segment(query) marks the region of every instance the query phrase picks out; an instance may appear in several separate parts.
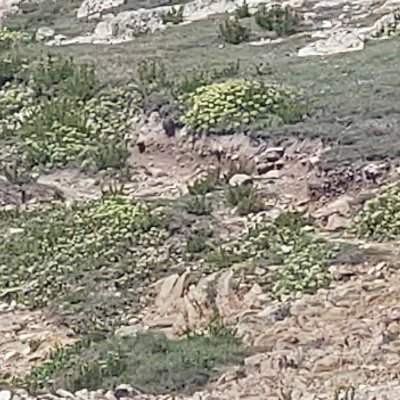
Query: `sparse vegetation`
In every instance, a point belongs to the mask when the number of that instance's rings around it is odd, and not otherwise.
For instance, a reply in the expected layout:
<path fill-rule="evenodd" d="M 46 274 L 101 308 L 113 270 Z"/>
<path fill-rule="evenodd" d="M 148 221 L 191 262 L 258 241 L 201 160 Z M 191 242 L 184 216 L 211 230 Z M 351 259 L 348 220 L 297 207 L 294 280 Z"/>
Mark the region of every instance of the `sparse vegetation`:
<path fill-rule="evenodd" d="M 246 0 L 244 0 L 242 4 L 236 8 L 235 12 L 235 16 L 239 19 L 248 18 L 251 16 L 249 9 L 249 6 Z"/>
<path fill-rule="evenodd" d="M 247 1 L 238 4 L 233 16 L 219 15 L 191 24 L 183 24 L 183 5 L 175 0 L 128 0 L 110 12 L 152 7 L 156 5 L 175 6 L 162 16 L 162 23 L 175 26 L 160 33 L 137 36 L 134 41 L 111 46 L 89 45 L 48 47 L 33 40 L 38 27 L 49 27 L 69 37 L 92 31 L 99 18 L 78 22 L 74 14 L 83 0 L 21 1 L 19 13 L 3 21 L 0 36 L 0 300 L 38 310 L 55 316 L 58 324 L 72 328 L 79 340 L 75 346 L 60 348 L 23 378 L 12 383 L 37 392 L 44 390 L 112 389 L 125 382 L 146 393 L 192 393 L 220 374 L 223 366 L 240 363 L 245 353 L 233 329 L 217 317 L 204 336 L 189 333 L 177 342 L 153 332 L 122 338 L 115 335 L 116 329 L 137 323 L 137 315 L 153 301 L 154 282 L 163 277 L 190 271 L 183 290 L 214 273 L 220 277 L 232 267 L 239 295 L 255 283 L 261 285 L 260 305 L 266 298 L 314 292 L 329 287 L 331 276 L 329 265 L 342 260 L 337 246 L 321 238 L 312 221 L 301 214 L 281 212 L 280 207 L 266 210 L 265 187 L 227 185 L 231 176 L 240 173 L 255 176 L 260 159 L 251 146 L 281 146 L 306 139 L 307 145 L 299 151 L 308 151 L 308 139 L 318 138 L 331 149 L 322 153 L 327 165 L 354 160 L 398 159 L 398 113 L 393 105 L 398 103 L 398 41 L 382 41 L 361 51 L 334 60 L 296 57 L 297 50 L 307 41 L 300 35 L 281 41 L 249 43 L 250 39 L 286 37 L 302 30 L 302 15 L 289 7 L 263 6 L 252 16 Z M 357 215 L 350 233 L 375 242 L 399 239 L 400 187 L 396 182 L 365 203 Z M 159 178 L 151 189 L 161 198 L 137 201 L 144 184 L 140 167 L 151 153 L 156 147 L 161 160 L 171 156 L 169 145 L 174 150 L 173 169 L 166 171 L 176 179 L 196 171 L 200 163 L 220 165 L 188 186 L 189 194 L 174 200 L 156 188 L 164 180 Z M 27 193 L 45 186 L 47 178 L 63 187 L 74 172 L 96 183 L 92 200 L 80 200 L 81 185 L 71 186 L 67 196 L 52 202 Z M 144 130 L 140 124 L 155 111 L 160 115 L 160 126 L 169 121 L 176 128 L 173 135 L 159 135 L 136 160 L 129 139 Z M 394 12 L 391 19 L 375 32 L 376 36 L 394 36 L 399 30 L 399 11 Z M 126 191 L 122 184 L 100 193 L 106 177 L 117 175 L 129 180 Z M 173 141 L 178 137 L 189 149 L 188 165 L 180 161 Z M 195 141 L 216 142 L 219 148 L 197 155 Z M 281 167 L 293 154 L 286 150 L 281 160 L 264 162 L 265 170 Z M 252 163 L 233 166 L 222 174 L 229 160 L 238 160 L 237 152 Z M 300 364 L 286 356 L 279 360 L 279 367 L 301 368 Z M 211 304 L 217 311 L 217 280 L 210 283 Z M 340 389 L 333 398 L 355 397 L 356 388 Z M 279 322 L 290 315 L 290 305 L 273 318 Z M 299 96 L 300 89 L 314 109 L 305 108 Z M 29 343 L 32 358 L 41 341 L 36 339 Z M 395 333 L 383 333 L 385 346 L 396 338 Z M 294 395 L 290 388 L 283 388 L 280 397 L 289 399 Z M 335 273 L 335 285 L 352 274 Z M 309 342 L 323 352 L 325 344 L 312 338 Z M 250 158 L 240 140 L 249 141 Z M 355 245 L 343 252 L 353 254 L 360 249 Z"/>
<path fill-rule="evenodd" d="M 306 220 L 296 214 L 287 213 L 280 215 L 277 219 L 272 220 L 256 214 L 245 233 L 236 241 L 224 245 L 224 247 L 219 249 L 208 258 L 208 263 L 224 268 L 238 264 L 250 265 L 262 259 L 265 269 L 265 283 L 274 294 L 278 297 L 298 292 L 313 293 L 320 287 L 326 287 L 330 280 L 330 274 L 327 263 L 334 255 L 337 249 L 326 242 L 305 232 Z M 270 264 L 278 267 L 273 270 L 268 270 Z"/>
<path fill-rule="evenodd" d="M 67 308 L 76 305 L 90 308 L 90 299 L 92 286 L 107 282 L 108 289 L 101 295 L 113 297 L 115 292 L 124 288 L 136 279 L 148 279 L 151 269 L 167 255 L 156 249 L 168 236 L 167 232 L 160 227 L 158 211 L 149 209 L 146 204 L 132 202 L 124 196 L 105 193 L 102 199 L 92 201 L 86 204 L 77 204 L 70 210 L 61 205 L 54 205 L 40 210 L 36 208 L 24 211 L 13 210 L 2 213 L 0 223 L 5 235 L 1 240 L 0 253 L 2 261 L 0 283 L 0 289 L 11 291 L 12 295 L 19 303 L 35 307 L 48 305 L 55 302 Z M 92 330 L 94 326 L 102 326 L 107 329 L 107 312 L 100 309 L 97 316 L 93 309 L 87 313 L 87 318 L 94 318 L 94 325 L 85 327 Z M 22 231 L 19 235 L 6 236 L 7 229 L 13 226 L 18 228 Z M 107 305 L 115 319 L 115 313 L 122 312 L 115 309 L 115 305 L 111 302 Z M 142 245 L 146 250 L 138 252 Z M 18 287 L 18 291 L 11 290 Z"/>
<path fill-rule="evenodd" d="M 176 8 L 174 7 L 169 11 L 161 17 L 164 24 L 168 24 L 169 23 L 175 25 L 183 22 L 183 16 L 184 8 L 185 7 L 181 6 Z"/>
<path fill-rule="evenodd" d="M 237 16 L 233 19 L 227 19 L 219 25 L 219 38 L 223 41 L 229 44 L 237 45 L 248 40 L 250 36 L 250 29 L 247 27 L 242 25 Z"/>
<path fill-rule="evenodd" d="M 73 392 L 85 388 L 91 390 L 115 388 L 121 381 L 128 382 L 136 388 L 147 393 L 164 394 L 170 391 L 185 393 L 191 393 L 202 386 L 217 373 L 217 368 L 241 361 L 245 353 L 239 341 L 232 336 L 228 330 L 223 331 L 219 329 L 215 334 L 208 337 L 196 335 L 191 335 L 178 341 L 169 340 L 163 334 L 140 334 L 135 337 L 118 338 L 114 337 L 98 342 L 85 342 L 79 343 L 69 348 L 61 349 L 52 355 L 48 361 L 31 372 L 24 383 L 32 390 L 36 390 L 46 388 L 52 391 L 62 387 Z"/>
<path fill-rule="evenodd" d="M 253 185 L 249 184 L 250 185 L 244 185 L 232 187 L 228 185 L 225 191 L 227 203 L 236 208 L 236 212 L 240 215 L 246 215 L 250 213 L 257 213 L 261 211 L 265 210 L 265 204 L 261 196 Z"/>
<path fill-rule="evenodd" d="M 269 7 L 264 5 L 260 9 L 255 15 L 255 20 L 257 24 L 263 29 L 267 31 L 274 32 L 279 36 L 287 36 L 292 34 L 296 32 L 300 23 L 300 18 L 295 11 L 290 8 L 289 6 L 283 7 L 279 5 L 273 5 Z"/>

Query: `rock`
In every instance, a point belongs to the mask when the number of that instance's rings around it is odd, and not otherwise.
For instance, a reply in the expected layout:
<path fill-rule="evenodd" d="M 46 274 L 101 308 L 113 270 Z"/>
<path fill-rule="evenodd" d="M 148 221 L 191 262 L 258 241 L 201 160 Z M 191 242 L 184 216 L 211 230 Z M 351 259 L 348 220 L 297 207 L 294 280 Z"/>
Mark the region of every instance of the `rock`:
<path fill-rule="evenodd" d="M 354 202 L 353 198 L 347 195 L 344 195 L 322 207 L 313 213 L 314 218 L 325 218 L 331 216 L 329 215 L 337 214 L 345 217 L 350 215 L 351 209 L 350 205 Z"/>
<path fill-rule="evenodd" d="M 271 154 L 279 156 L 279 158 L 283 156 L 284 154 L 285 149 L 282 147 L 270 147 L 272 148 L 268 148 L 265 152 L 267 154 Z"/>
<path fill-rule="evenodd" d="M 63 389 L 58 389 L 55 393 L 64 399 L 69 399 L 73 400 L 75 399 L 74 395 L 70 392 Z"/>
<path fill-rule="evenodd" d="M 319 40 L 302 48 L 298 52 L 298 56 L 302 57 L 334 54 L 358 51 L 362 50 L 364 48 L 365 38 L 361 33 L 356 30 L 340 29 L 332 32 L 329 38 Z"/>
<path fill-rule="evenodd" d="M 94 35 L 99 38 L 112 38 L 118 35 L 118 24 L 115 22 L 111 20 L 105 20 L 107 21 L 102 21 L 97 24 L 94 31 Z"/>
<path fill-rule="evenodd" d="M 104 11 L 124 4 L 126 0 L 84 0 L 79 8 L 77 12 L 77 19 L 86 18 L 97 14 L 101 14 Z"/>
<path fill-rule="evenodd" d="M 271 170 L 262 176 L 265 178 L 268 179 L 279 179 L 281 176 L 281 172 L 278 170 Z"/>
<path fill-rule="evenodd" d="M 275 166 L 273 162 L 268 162 L 270 163 L 261 163 L 257 165 L 257 170 L 258 174 L 262 175 L 263 174 L 267 173 L 269 171 L 273 170 Z"/>
<path fill-rule="evenodd" d="M 151 176 L 155 178 L 159 178 L 168 176 L 168 173 L 164 170 L 160 168 L 148 168 L 148 170 Z"/>
<path fill-rule="evenodd" d="M 253 180 L 250 175 L 244 174 L 236 174 L 232 176 L 229 181 L 229 185 L 234 187 L 239 186 L 247 185 L 252 183 L 254 181 Z"/>
<path fill-rule="evenodd" d="M 130 385 L 126 384 L 119 384 L 121 385 L 117 386 L 114 392 L 114 396 L 119 400 L 122 398 L 130 397 L 142 394 L 138 390 L 134 388 Z"/>
<path fill-rule="evenodd" d="M 55 30 L 53 28 L 49 27 L 39 27 L 37 31 L 35 37 L 35 38 L 37 41 L 41 41 L 48 40 L 53 38 L 55 34 Z"/>
<path fill-rule="evenodd" d="M 115 331 L 115 335 L 121 337 L 132 337 L 137 336 L 137 334 L 144 331 L 145 330 L 141 325 L 137 324 L 134 325 L 126 326 L 124 326 L 119 328 Z"/>
<path fill-rule="evenodd" d="M 11 392 L 7 390 L 3 390 L 1 391 L 0 392 L 0 400 L 11 400 L 12 396 Z"/>
<path fill-rule="evenodd" d="M 336 231 L 336 230 L 349 228 L 351 225 L 351 220 L 349 219 L 336 213 L 329 216 L 328 219 L 327 223 L 325 227 L 325 230 L 330 231 Z"/>

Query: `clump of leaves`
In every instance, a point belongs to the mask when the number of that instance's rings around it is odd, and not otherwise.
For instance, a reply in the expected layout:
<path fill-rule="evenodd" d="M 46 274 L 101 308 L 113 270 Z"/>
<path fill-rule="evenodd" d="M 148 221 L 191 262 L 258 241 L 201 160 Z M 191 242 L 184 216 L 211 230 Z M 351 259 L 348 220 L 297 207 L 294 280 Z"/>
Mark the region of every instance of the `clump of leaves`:
<path fill-rule="evenodd" d="M 300 115 L 294 111 L 299 110 L 298 96 L 293 90 L 278 84 L 265 82 L 260 80 L 231 79 L 224 82 L 198 87 L 194 92 L 180 96 L 179 100 L 183 111 L 181 122 L 196 132 L 217 133 L 232 133 L 239 129 L 252 126 L 257 122 L 263 122 L 268 127 L 272 117 L 279 119 L 281 124 L 295 121 Z"/>
<path fill-rule="evenodd" d="M 5 83 L 10 82 L 14 79 L 19 71 L 24 67 L 26 60 L 17 52 L 12 52 L 0 58 L 0 87 L 4 85 Z"/>
<path fill-rule="evenodd" d="M 249 9 L 249 6 L 246 0 L 244 0 L 242 4 L 243 5 L 237 6 L 237 8 L 235 10 L 235 16 L 239 19 L 247 18 L 251 16 Z"/>
<path fill-rule="evenodd" d="M 273 5 L 269 7 L 263 5 L 259 11 L 255 15 L 255 20 L 258 25 L 265 30 L 271 32 L 275 32 L 279 36 L 285 36 L 290 35 L 296 32 L 300 23 L 300 19 L 297 13 L 288 6 L 284 7 L 277 5 Z"/>
<path fill-rule="evenodd" d="M 6 27 L 0 27 L 0 50 L 8 49 L 17 43 L 26 42 L 30 40 L 30 36 L 28 34 L 18 31 L 13 31 Z"/>
<path fill-rule="evenodd" d="M 177 7 L 179 8 L 172 7 L 167 13 L 162 15 L 161 17 L 163 25 L 164 24 L 169 24 L 167 23 L 174 24 L 174 25 L 179 24 L 183 22 L 183 18 L 184 6 Z"/>
<path fill-rule="evenodd" d="M 239 341 L 227 331 L 220 330 L 207 337 L 194 334 L 179 340 L 169 340 L 162 334 L 140 334 L 134 337 L 126 337 L 120 338 L 115 336 L 96 342 L 86 341 L 66 349 L 61 349 L 53 354 L 48 361 L 35 368 L 25 380 L 25 385 L 32 391 L 43 389 L 53 391 L 61 387 L 72 392 L 82 389 L 95 390 L 101 389 L 110 390 L 122 382 L 128 382 L 134 387 L 145 393 L 162 394 L 171 392 L 192 393 L 205 385 L 209 380 L 217 374 L 220 367 L 239 362 L 243 359 L 245 352 Z"/>
<path fill-rule="evenodd" d="M 54 97 L 50 99 L 43 98 L 33 107 L 29 107 L 23 118 L 16 112 L 11 116 L 11 120 L 6 120 L 3 135 L 8 139 L 10 148 L 9 153 L 22 155 L 27 165 L 50 169 L 57 166 L 76 165 L 86 169 L 121 168 L 126 165 L 128 153 L 124 136 L 130 119 L 137 110 L 140 102 L 140 95 L 128 86 L 124 89 L 102 90 L 95 98 L 85 99 L 66 95 Z M 12 105 L 17 112 L 22 104 L 26 104 L 26 100 L 20 96 L 21 104 Z"/>
<path fill-rule="evenodd" d="M 355 225 L 353 229 L 358 235 L 382 241 L 385 240 L 397 240 L 400 235 L 400 183 L 395 183 L 383 189 L 371 199 L 366 201 L 363 207 L 355 219 Z"/>
<path fill-rule="evenodd" d="M 246 215 L 250 213 L 257 213 L 265 209 L 265 204 L 261 196 L 258 192 L 254 185 L 250 184 L 245 185 L 233 186 L 228 185 L 225 190 L 225 194 L 227 202 L 232 206 L 236 208 L 236 212 L 240 215 Z"/>
<path fill-rule="evenodd" d="M 250 29 L 242 25 L 237 16 L 233 19 L 228 19 L 224 22 L 219 25 L 219 38 L 223 41 L 230 44 L 236 45 L 248 40 L 250 36 Z"/>
<path fill-rule="evenodd" d="M 268 289 L 277 297 L 297 292 L 313 293 L 319 288 L 328 286 L 330 279 L 330 273 L 328 267 L 328 262 L 336 254 L 337 248 L 331 245 L 325 241 L 306 232 L 307 221 L 299 213 L 284 213 L 274 220 L 262 215 L 254 216 L 240 239 L 224 245 L 224 247 L 211 254 L 207 262 L 216 268 L 230 266 L 234 264 L 249 265 L 261 261 L 266 270 L 267 282 Z M 269 270 L 269 265 L 274 265 L 273 269 Z"/>
<path fill-rule="evenodd" d="M 198 215 L 198 216 L 211 214 L 211 213 L 213 209 L 211 198 L 210 200 L 206 195 L 190 195 L 186 202 L 186 210 L 191 214 Z"/>
<path fill-rule="evenodd" d="M 92 307 L 88 299 L 97 294 L 103 296 L 102 302 L 98 301 L 93 309 L 84 312 L 86 318 L 99 318 L 95 323 L 100 324 L 102 320 L 109 317 L 108 312 L 115 314 L 121 313 L 112 302 L 119 299 L 115 292 L 129 286 L 136 279 L 149 279 L 149 265 L 156 266 L 159 262 L 164 263 L 167 256 L 159 246 L 168 236 L 166 230 L 161 227 L 159 211 L 150 209 L 145 203 L 136 203 L 123 195 L 106 193 L 101 199 L 75 204 L 68 208 L 60 204 L 54 204 L 46 208 L 29 208 L 23 211 L 8 210 L 0 215 L 0 224 L 3 235 L 0 242 L 0 290 L 10 290 L 10 300 L 14 299 L 23 304 L 35 307 L 53 304 L 63 305 L 65 313 L 73 307 Z M 7 230 L 11 227 L 19 228 L 22 233 L 6 236 Z M 104 285 L 106 289 L 93 291 L 93 285 L 100 289 Z M 100 316 L 95 313 L 100 309 Z M 107 310 L 102 308 L 110 306 Z"/>
<path fill-rule="evenodd" d="M 208 239 L 206 235 L 202 232 L 198 232 L 200 233 L 194 233 L 190 235 L 189 236 L 187 240 L 186 247 L 186 251 L 190 254 L 198 254 L 203 252 L 208 249 L 207 239 Z"/>

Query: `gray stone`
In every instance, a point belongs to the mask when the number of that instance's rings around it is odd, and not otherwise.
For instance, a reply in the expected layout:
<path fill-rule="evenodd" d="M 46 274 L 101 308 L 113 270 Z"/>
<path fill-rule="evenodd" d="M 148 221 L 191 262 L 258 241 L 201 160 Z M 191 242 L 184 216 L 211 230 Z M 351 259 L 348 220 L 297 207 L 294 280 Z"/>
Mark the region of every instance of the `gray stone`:
<path fill-rule="evenodd" d="M 126 0 L 84 0 L 79 8 L 77 12 L 77 19 L 86 18 L 101 13 L 104 11 L 124 4 Z"/>
<path fill-rule="evenodd" d="M 251 184 L 253 180 L 252 180 L 251 176 L 244 174 L 236 174 L 230 178 L 229 183 L 230 186 L 241 186 L 249 184 Z"/>
<path fill-rule="evenodd" d="M 281 176 L 281 172 L 277 170 L 271 170 L 262 176 L 268 179 L 279 179 Z"/>
<path fill-rule="evenodd" d="M 261 163 L 257 165 L 257 172 L 261 175 L 266 173 L 271 170 L 273 170 L 275 166 L 273 162 L 268 162 L 270 163 Z"/>
<path fill-rule="evenodd" d="M 53 28 L 44 26 L 39 28 L 38 29 L 35 36 L 35 39 L 38 41 L 48 40 L 53 38 L 55 34 L 55 30 Z"/>

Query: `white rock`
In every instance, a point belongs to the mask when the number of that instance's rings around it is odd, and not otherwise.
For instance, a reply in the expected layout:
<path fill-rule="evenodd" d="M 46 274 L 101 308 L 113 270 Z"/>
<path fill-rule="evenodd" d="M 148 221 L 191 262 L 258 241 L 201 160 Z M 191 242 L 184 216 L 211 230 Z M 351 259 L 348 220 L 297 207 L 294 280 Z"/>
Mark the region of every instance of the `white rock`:
<path fill-rule="evenodd" d="M 55 34 L 55 32 L 53 28 L 44 26 L 39 28 L 38 29 L 35 36 L 35 39 L 38 41 L 48 40 L 53 38 Z"/>
<path fill-rule="evenodd" d="M 249 175 L 243 174 L 236 174 L 232 176 L 229 181 L 229 185 L 234 186 L 242 186 L 247 184 L 251 184 L 253 180 L 252 179 Z"/>
<path fill-rule="evenodd" d="M 77 12 L 77 19 L 85 18 L 100 13 L 104 11 L 124 4 L 126 0 L 84 0 Z"/>
<path fill-rule="evenodd" d="M 2 390 L 1 392 L 0 390 L 0 400 L 11 400 L 12 396 L 11 392 L 6 390 Z"/>

